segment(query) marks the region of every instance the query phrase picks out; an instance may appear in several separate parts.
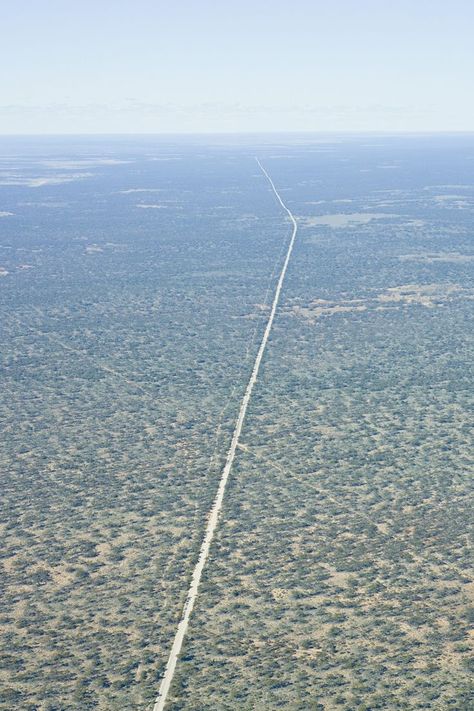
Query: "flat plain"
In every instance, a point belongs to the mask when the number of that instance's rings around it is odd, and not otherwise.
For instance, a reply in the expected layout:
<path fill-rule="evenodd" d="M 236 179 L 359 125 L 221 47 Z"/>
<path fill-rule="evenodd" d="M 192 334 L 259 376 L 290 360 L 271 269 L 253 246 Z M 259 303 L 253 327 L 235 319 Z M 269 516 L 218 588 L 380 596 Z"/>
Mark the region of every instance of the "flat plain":
<path fill-rule="evenodd" d="M 124 139 L 2 143 L 0 174 L 0 303 L 3 315 L 1 416 L 5 435 L 0 446 L 2 477 L 1 707 L 47 711 L 73 709 L 151 709 L 185 597 L 243 393 L 249 377 L 291 228 L 254 161 L 257 154 L 298 222 L 298 234 L 275 323 L 246 420 L 221 519 L 171 693 L 169 711 L 256 709 L 470 709 L 473 699 L 469 682 L 473 587 L 471 560 L 473 302 L 474 298 L 474 138 L 454 137 L 386 138 L 142 141 Z"/>

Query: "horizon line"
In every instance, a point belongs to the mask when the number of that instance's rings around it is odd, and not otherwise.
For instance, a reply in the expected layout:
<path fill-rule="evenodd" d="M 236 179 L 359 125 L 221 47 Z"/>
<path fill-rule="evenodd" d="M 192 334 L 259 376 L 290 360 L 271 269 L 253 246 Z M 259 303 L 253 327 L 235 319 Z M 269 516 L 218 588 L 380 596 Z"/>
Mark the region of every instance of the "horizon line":
<path fill-rule="evenodd" d="M 183 131 L 173 132 L 169 131 L 157 132 L 76 132 L 14 133 L 0 133 L 0 138 L 80 137 L 160 137 L 227 136 L 272 136 L 276 135 L 309 136 L 394 136 L 404 135 L 409 136 L 450 135 L 474 135 L 474 128 L 470 129 L 446 129 L 406 130 L 402 129 L 394 130 L 381 130 L 377 129 L 359 130 L 350 129 L 338 130 L 291 130 L 285 129 L 264 131 L 260 130 L 226 131 Z"/>

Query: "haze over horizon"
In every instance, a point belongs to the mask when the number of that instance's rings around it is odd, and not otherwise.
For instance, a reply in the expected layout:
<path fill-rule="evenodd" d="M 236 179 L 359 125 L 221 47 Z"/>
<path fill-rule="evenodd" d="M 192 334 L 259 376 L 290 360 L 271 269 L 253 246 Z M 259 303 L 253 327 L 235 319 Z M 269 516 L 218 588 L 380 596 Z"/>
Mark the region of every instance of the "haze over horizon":
<path fill-rule="evenodd" d="M 465 0 L 410 3 L 402 0 L 395 7 L 374 0 L 329 2 L 299 0 L 295 3 L 231 1 L 215 8 L 211 2 L 177 2 L 171 7 L 166 3 L 147 0 L 96 3 L 86 0 L 79 5 L 71 2 L 20 2 L 3 8 L 3 75 L 0 120 L 0 134 L 287 132 L 313 131 L 366 132 L 472 131 L 474 124 L 474 101 L 471 78 L 474 54 L 471 36 L 474 17 L 474 7 Z"/>

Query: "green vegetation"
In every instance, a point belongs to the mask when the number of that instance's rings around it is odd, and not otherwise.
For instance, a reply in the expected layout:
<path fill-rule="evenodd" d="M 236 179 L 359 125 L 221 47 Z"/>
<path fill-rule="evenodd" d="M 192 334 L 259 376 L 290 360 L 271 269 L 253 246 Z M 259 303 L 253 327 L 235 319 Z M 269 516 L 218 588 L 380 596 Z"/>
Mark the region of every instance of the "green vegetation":
<path fill-rule="evenodd" d="M 252 400 L 215 540 L 172 689 L 169 711 L 426 709 L 462 711 L 472 707 L 470 643 L 473 609 L 470 496 L 473 335 L 473 252 L 474 194 L 466 148 L 388 138 L 381 148 L 353 140 L 324 150 L 310 144 L 260 148 L 258 153 L 294 214 L 302 217 L 282 299 Z M 3 483 L 0 708 L 31 711 L 147 709 L 156 695 L 225 457 L 235 418 L 254 359 L 289 229 L 247 147 L 149 146 L 112 153 L 130 162 L 94 168 L 90 178 L 38 187 L 2 186 L 5 231 L 0 248 L 0 302 L 4 325 L 0 417 L 5 424 L 0 450 Z M 36 181 L 42 160 L 20 163 L 27 178 Z M 377 215 L 371 220 L 323 219 L 340 213 Z M 382 168 L 395 157 L 401 161 L 399 171 Z M 464 200 L 442 196 L 459 191 Z"/>
<path fill-rule="evenodd" d="M 169 169 L 142 159 L 120 169 L 110 169 L 100 178 L 98 195 L 90 190 L 72 196 L 90 207 L 87 215 L 75 206 L 57 208 L 59 215 L 34 211 L 34 219 L 42 223 L 40 235 L 23 215 L 25 236 L 18 237 L 19 225 L 11 225 L 10 243 L 24 251 L 9 249 L 8 274 L 0 284 L 4 311 L 3 381 L 0 417 L 5 424 L 1 448 L 4 496 L 2 510 L 2 667 L 0 708 L 44 709 L 141 708 L 153 699 L 183 603 L 190 572 L 199 547 L 205 518 L 213 498 L 254 350 L 266 313 L 262 305 L 287 231 L 259 174 L 246 171 L 242 181 L 230 165 L 217 184 L 214 170 L 206 185 L 201 178 L 208 161 L 184 160 L 169 188 Z M 136 210 L 141 193 L 117 193 L 136 185 L 168 187 L 160 196 L 168 210 Z M 32 270 L 15 272 L 15 259 L 35 262 Z M 104 251 L 85 252 L 85 245 L 93 242 Z M 49 189 L 57 201 L 65 186 Z M 199 184 L 192 175 L 199 163 Z"/>

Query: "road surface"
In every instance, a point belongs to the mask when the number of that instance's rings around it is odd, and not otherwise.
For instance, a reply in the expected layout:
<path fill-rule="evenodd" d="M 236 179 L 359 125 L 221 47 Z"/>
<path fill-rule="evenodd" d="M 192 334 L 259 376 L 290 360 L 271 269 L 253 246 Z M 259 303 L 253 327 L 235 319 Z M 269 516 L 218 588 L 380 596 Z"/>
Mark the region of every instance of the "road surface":
<path fill-rule="evenodd" d="M 225 464 L 219 484 L 216 496 L 210 511 L 198 559 L 193 572 L 181 620 L 176 632 L 158 694 L 154 702 L 153 711 L 163 711 L 174 676 L 178 659 L 187 630 L 198 592 L 203 570 L 207 560 L 222 506 L 227 483 L 235 456 L 248 406 L 271 331 L 288 265 L 291 257 L 297 231 L 297 223 L 293 215 L 281 198 L 270 176 L 256 157 L 257 164 L 268 181 L 275 196 L 283 210 L 287 213 L 292 225 L 292 232 L 285 258 L 275 290 L 274 296 L 267 324 L 257 353 L 252 372 L 243 397 Z"/>

